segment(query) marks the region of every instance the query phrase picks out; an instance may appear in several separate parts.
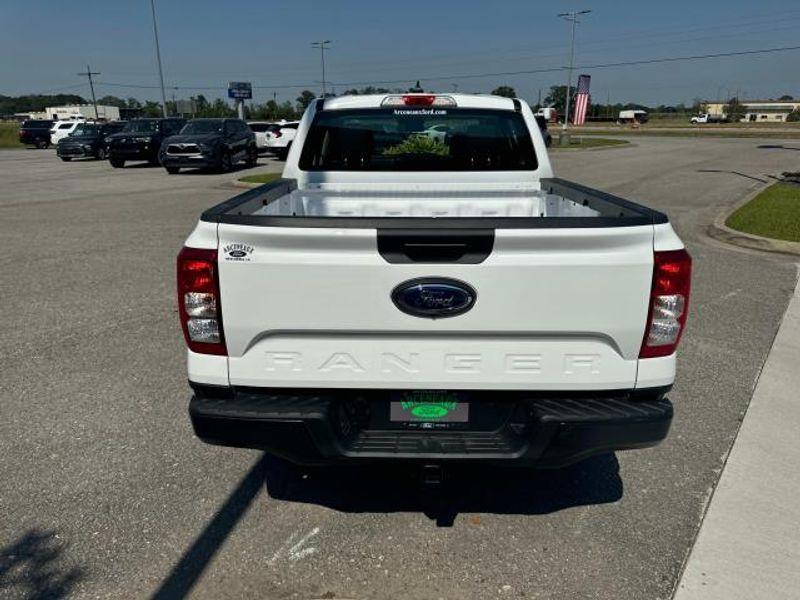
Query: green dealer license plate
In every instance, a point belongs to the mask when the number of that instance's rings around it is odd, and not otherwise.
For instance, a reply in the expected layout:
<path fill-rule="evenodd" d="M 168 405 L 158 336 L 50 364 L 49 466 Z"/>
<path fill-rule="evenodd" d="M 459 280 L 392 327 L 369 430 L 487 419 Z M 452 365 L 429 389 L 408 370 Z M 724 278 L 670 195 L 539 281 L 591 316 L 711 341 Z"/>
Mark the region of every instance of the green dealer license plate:
<path fill-rule="evenodd" d="M 390 402 L 390 421 L 401 423 L 426 423 L 437 424 L 468 423 L 469 414 L 469 404 L 465 400 L 465 393 L 434 390 L 414 390 L 398 392 Z"/>

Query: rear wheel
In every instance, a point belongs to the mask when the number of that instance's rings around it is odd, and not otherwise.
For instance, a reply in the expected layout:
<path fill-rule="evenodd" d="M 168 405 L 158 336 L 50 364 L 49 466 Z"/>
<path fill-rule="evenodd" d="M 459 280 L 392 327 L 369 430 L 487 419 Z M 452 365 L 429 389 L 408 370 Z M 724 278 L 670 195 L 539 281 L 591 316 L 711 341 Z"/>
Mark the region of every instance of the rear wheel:
<path fill-rule="evenodd" d="M 121 159 L 111 158 L 109 161 L 112 167 L 117 168 L 123 168 L 125 164 L 125 161 Z"/>
<path fill-rule="evenodd" d="M 258 157 L 258 151 L 256 146 L 251 146 L 248 150 L 247 158 L 245 162 L 246 166 L 249 168 L 255 167 L 257 165 Z"/>
<path fill-rule="evenodd" d="M 219 170 L 221 173 L 225 173 L 229 172 L 232 168 L 232 163 L 230 154 L 226 151 L 223 151 L 220 160 L 219 166 Z"/>
<path fill-rule="evenodd" d="M 61 157 L 61 160 L 65 162 L 68 162 L 72 160 L 72 158 L 70 157 Z"/>
<path fill-rule="evenodd" d="M 36 148 L 40 149 L 44 149 L 48 147 L 49 146 L 49 142 L 48 141 L 39 139 L 41 140 L 37 140 L 35 144 Z"/>
<path fill-rule="evenodd" d="M 180 172 L 180 168 L 178 167 L 165 167 L 166 170 L 168 174 L 177 174 Z"/>

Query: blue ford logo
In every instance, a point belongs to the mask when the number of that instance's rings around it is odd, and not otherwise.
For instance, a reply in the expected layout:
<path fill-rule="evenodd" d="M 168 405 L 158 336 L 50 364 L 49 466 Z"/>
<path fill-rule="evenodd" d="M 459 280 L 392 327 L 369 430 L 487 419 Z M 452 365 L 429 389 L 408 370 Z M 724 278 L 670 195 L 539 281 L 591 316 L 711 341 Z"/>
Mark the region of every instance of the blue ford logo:
<path fill-rule="evenodd" d="M 470 286 L 457 280 L 442 278 L 425 278 L 412 280 L 402 283 L 393 290 L 391 297 L 397 308 L 406 313 L 415 316 L 429 318 L 439 318 L 455 316 L 468 311 L 473 305 L 476 299 L 476 291 Z"/>

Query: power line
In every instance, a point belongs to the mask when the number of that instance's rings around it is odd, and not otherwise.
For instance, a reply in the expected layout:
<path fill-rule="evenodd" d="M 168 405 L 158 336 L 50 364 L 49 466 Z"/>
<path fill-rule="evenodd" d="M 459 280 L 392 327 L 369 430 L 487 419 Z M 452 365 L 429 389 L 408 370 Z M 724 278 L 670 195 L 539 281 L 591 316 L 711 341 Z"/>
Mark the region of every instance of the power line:
<path fill-rule="evenodd" d="M 700 55 L 673 57 L 588 65 L 577 65 L 576 68 L 583 69 L 595 69 L 672 62 L 699 60 L 737 56 L 764 54 L 800 50 L 800 46 L 788 46 L 775 48 L 741 51 L 715 53 Z M 551 67 L 547 68 L 499 72 L 490 72 L 474 74 L 464 74 L 448 76 L 422 76 L 422 80 L 442 81 L 446 80 L 521 75 L 558 72 L 564 70 L 566 67 Z M 390 80 L 354 82 L 336 82 L 337 85 L 364 85 L 405 83 L 411 79 L 398 79 Z"/>
<path fill-rule="evenodd" d="M 670 57 L 580 65 L 575 66 L 579 69 L 600 69 L 663 63 L 684 62 L 730 57 L 760 55 L 794 51 L 800 50 L 800 46 L 784 46 L 771 48 Z M 546 73 L 554 73 L 563 71 L 566 67 L 561 66 L 536 69 L 475 73 L 463 73 L 458 75 L 422 76 L 422 81 L 446 81 L 464 79 L 474 79 L 490 77 L 524 75 Z M 416 80 L 416 76 L 412 78 L 385 80 L 358 81 L 344 82 L 339 81 L 333 82 L 338 86 L 355 86 L 401 84 L 407 84 Z M 313 87 L 315 83 L 295 83 L 293 84 L 267 85 L 253 85 L 254 89 L 270 90 L 285 89 L 299 89 Z M 159 89 L 159 85 L 134 84 L 114 82 L 98 81 L 97 85 L 116 87 L 140 89 Z M 184 90 L 217 90 L 226 89 L 224 85 L 217 85 L 213 86 L 185 84 L 171 87 Z"/>

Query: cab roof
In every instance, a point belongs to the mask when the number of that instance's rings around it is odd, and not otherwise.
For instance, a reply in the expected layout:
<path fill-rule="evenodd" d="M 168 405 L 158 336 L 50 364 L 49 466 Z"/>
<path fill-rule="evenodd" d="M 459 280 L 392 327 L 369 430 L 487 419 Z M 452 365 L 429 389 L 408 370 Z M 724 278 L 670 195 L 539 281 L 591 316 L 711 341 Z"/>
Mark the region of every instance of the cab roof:
<path fill-rule="evenodd" d="M 515 110 L 515 104 L 513 99 L 499 96 L 489 95 L 425 92 L 427 93 L 397 93 L 362 95 L 348 95 L 325 99 L 324 110 L 338 110 L 368 108 L 380 108 L 386 98 L 437 96 L 450 98 L 456 102 L 454 108 L 471 108 L 505 110 Z M 416 108 L 423 108 L 421 105 Z"/>

